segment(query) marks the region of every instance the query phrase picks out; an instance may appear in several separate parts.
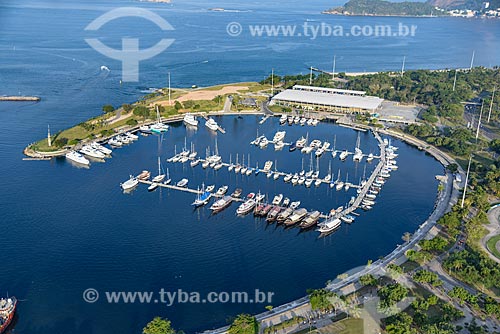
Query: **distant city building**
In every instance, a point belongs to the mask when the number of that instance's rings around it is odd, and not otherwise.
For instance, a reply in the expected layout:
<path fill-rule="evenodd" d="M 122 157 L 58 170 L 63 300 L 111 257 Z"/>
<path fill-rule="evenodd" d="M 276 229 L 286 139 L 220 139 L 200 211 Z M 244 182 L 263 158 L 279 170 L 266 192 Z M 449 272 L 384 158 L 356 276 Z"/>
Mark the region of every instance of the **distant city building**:
<path fill-rule="evenodd" d="M 271 105 L 279 105 L 307 110 L 327 111 L 341 113 L 361 113 L 368 112 L 372 114 L 376 112 L 381 106 L 384 100 L 380 98 L 366 95 L 366 92 L 362 91 L 345 90 L 319 87 L 296 85 L 292 89 L 288 89 L 274 96 L 271 101 Z"/>

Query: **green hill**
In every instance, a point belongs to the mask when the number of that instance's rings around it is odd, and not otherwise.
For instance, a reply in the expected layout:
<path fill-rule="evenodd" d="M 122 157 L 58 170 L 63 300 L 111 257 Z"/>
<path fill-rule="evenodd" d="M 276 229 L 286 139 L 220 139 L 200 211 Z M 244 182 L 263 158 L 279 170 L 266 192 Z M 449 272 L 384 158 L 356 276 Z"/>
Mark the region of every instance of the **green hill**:
<path fill-rule="evenodd" d="M 392 2 L 380 0 L 351 0 L 344 5 L 345 6 L 329 9 L 323 13 L 330 14 L 357 15 L 390 16 L 442 16 L 447 15 L 444 11 L 436 10 L 434 6 L 425 2 Z"/>

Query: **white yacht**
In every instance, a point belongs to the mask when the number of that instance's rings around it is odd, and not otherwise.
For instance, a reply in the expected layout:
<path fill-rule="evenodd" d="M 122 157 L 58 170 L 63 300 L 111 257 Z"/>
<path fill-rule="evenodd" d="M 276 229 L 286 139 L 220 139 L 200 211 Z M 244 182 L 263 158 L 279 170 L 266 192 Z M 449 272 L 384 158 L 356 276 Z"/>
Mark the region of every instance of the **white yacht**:
<path fill-rule="evenodd" d="M 79 153 L 75 151 L 70 151 L 72 152 L 69 152 L 65 155 L 66 159 L 70 160 L 76 163 L 88 166 L 90 163 L 88 159 L 87 159 Z"/>
<path fill-rule="evenodd" d="M 347 150 L 343 151 L 342 151 L 339 156 L 339 159 L 342 161 L 346 160 L 346 159 L 349 154 Z"/>
<path fill-rule="evenodd" d="M 92 142 L 90 145 L 92 148 L 101 152 L 106 155 L 111 155 L 112 151 L 112 150 L 103 146 L 96 142 Z"/>
<path fill-rule="evenodd" d="M 275 143 L 283 141 L 285 137 L 286 133 L 286 131 L 279 131 L 277 132 L 276 133 L 274 137 L 273 140 L 274 144 Z"/>
<path fill-rule="evenodd" d="M 282 201 L 284 196 L 282 195 L 284 194 L 280 194 L 275 196 L 272 202 L 273 205 L 280 205 Z"/>
<path fill-rule="evenodd" d="M 320 228 L 317 231 L 321 233 L 328 233 L 333 231 L 341 225 L 341 221 L 339 218 L 331 217 L 326 220 L 326 221 L 322 223 Z"/>
<path fill-rule="evenodd" d="M 264 148 L 269 144 L 269 140 L 265 137 L 264 137 L 260 140 L 259 144 L 260 148 Z"/>
<path fill-rule="evenodd" d="M 127 190 L 129 190 L 137 186 L 139 182 L 138 179 L 132 176 L 130 176 L 130 179 L 126 181 L 125 182 L 120 184 L 121 188 L 126 191 Z"/>
<path fill-rule="evenodd" d="M 85 145 L 80 149 L 80 153 L 81 153 L 90 157 L 98 159 L 103 159 L 105 158 L 105 154 L 93 148 L 89 145 Z"/>
<path fill-rule="evenodd" d="M 184 122 L 186 126 L 190 126 L 197 127 L 199 122 L 198 121 L 195 116 L 189 113 L 187 113 L 184 117 L 183 122 Z"/>
<path fill-rule="evenodd" d="M 124 144 L 123 143 L 115 138 L 111 138 L 110 140 L 109 138 L 108 144 L 114 147 L 120 147 Z"/>
<path fill-rule="evenodd" d="M 136 135 L 130 132 L 126 132 L 125 134 L 129 139 L 134 141 L 139 139 L 140 138 Z"/>
<path fill-rule="evenodd" d="M 270 171 L 272 167 L 273 163 L 273 161 L 266 161 L 263 171 L 263 172 L 267 172 L 266 173 Z"/>
<path fill-rule="evenodd" d="M 373 153 L 370 153 L 367 158 L 367 162 L 372 162 L 374 158 L 374 157 Z"/>
<path fill-rule="evenodd" d="M 213 131 L 218 131 L 219 127 L 218 123 L 212 118 L 209 118 L 205 123 L 206 127 Z"/>

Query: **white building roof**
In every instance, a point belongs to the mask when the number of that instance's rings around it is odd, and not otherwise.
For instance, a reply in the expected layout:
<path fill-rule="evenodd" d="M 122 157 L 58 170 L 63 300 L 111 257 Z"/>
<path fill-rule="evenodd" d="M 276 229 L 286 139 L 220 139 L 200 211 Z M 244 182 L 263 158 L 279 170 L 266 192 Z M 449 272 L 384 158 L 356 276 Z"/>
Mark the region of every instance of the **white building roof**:
<path fill-rule="evenodd" d="M 325 93 L 312 91 L 289 89 L 278 94 L 271 99 L 286 102 L 304 103 L 316 105 L 323 105 L 335 107 L 356 108 L 368 110 L 374 110 L 378 108 L 384 100 L 380 98 L 369 96 L 358 96 L 330 93 Z"/>
<path fill-rule="evenodd" d="M 364 95 L 367 93 L 364 91 L 347 90 L 341 89 L 329 88 L 310 86 L 298 85 L 294 85 L 293 88 L 295 90 L 314 91 L 328 93 L 332 94 L 335 93 L 351 95 Z"/>

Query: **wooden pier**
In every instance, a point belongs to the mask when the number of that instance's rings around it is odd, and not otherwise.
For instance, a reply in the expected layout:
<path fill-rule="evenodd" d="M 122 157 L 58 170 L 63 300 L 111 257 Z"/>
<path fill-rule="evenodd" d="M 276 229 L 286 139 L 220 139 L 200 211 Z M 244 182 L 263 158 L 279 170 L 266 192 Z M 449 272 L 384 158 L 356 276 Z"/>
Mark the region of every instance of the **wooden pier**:
<path fill-rule="evenodd" d="M 201 190 L 197 189 L 193 189 L 186 187 L 179 187 L 174 184 L 155 183 L 160 187 L 190 193 L 197 195 L 201 195 L 203 193 Z M 148 185 L 152 185 L 153 183 L 152 181 L 146 180 L 138 180 L 139 182 L 140 183 Z M 217 195 L 216 193 L 212 193 L 212 197 L 221 198 L 224 196 L 227 196 L 227 193 L 223 195 Z M 240 198 L 233 197 L 233 201 L 242 202 L 243 200 L 244 199 Z"/>
<path fill-rule="evenodd" d="M 365 184 L 361 189 L 361 191 L 358 195 L 353 204 L 349 207 L 336 215 L 339 218 L 347 215 L 358 209 L 361 203 L 368 192 L 373 183 L 378 176 L 382 169 L 386 163 L 386 154 L 385 145 L 382 140 L 380 136 L 377 132 L 373 132 L 375 137 L 379 142 L 380 152 L 380 160 L 370 177 Z"/>

